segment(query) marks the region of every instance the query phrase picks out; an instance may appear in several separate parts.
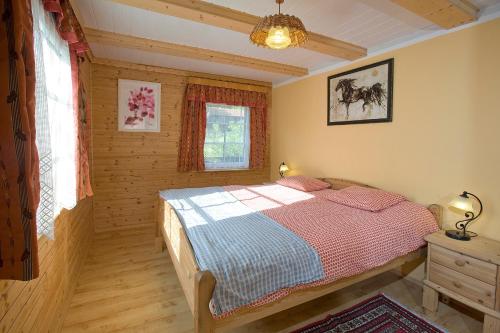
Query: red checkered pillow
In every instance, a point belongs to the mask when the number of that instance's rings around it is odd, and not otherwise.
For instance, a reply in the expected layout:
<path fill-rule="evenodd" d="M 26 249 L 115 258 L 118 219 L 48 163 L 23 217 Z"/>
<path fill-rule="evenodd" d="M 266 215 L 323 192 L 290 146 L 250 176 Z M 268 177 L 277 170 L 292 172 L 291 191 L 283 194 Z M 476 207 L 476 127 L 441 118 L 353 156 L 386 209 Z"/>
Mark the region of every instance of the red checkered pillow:
<path fill-rule="evenodd" d="M 382 190 L 358 186 L 352 186 L 336 191 L 328 191 L 323 197 L 334 202 L 355 208 L 375 212 L 388 208 L 401 202 L 407 200 L 404 196 L 396 193 L 387 192 Z"/>
<path fill-rule="evenodd" d="M 322 190 L 331 187 L 331 184 L 322 181 L 314 178 L 298 175 L 300 176 L 290 176 L 282 178 L 275 183 L 305 192 L 309 192 Z"/>

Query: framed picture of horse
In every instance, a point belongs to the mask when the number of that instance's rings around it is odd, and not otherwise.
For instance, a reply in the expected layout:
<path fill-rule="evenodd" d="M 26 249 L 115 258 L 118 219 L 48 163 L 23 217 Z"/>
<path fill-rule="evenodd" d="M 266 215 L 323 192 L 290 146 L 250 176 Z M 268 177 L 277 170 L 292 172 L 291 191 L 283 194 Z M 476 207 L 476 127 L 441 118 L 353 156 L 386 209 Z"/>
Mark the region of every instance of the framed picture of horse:
<path fill-rule="evenodd" d="M 339 125 L 363 123 L 392 122 L 393 76 L 393 70 L 394 58 L 386 60 L 334 75 L 328 77 L 328 98 L 327 125 Z"/>

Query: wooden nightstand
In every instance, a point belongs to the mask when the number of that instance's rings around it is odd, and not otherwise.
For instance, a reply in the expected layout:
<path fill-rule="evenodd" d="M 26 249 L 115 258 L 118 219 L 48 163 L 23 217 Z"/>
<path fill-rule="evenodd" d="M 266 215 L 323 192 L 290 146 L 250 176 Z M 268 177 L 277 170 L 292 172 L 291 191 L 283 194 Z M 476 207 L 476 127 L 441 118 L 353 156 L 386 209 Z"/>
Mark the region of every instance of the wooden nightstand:
<path fill-rule="evenodd" d="M 423 305 L 425 311 L 432 313 L 437 311 L 440 293 L 480 311 L 485 314 L 483 332 L 491 332 L 500 333 L 500 242 L 478 236 L 469 241 L 461 241 L 452 239 L 446 236 L 442 231 L 424 237 L 429 244 L 428 250 L 426 278 L 424 282 Z"/>

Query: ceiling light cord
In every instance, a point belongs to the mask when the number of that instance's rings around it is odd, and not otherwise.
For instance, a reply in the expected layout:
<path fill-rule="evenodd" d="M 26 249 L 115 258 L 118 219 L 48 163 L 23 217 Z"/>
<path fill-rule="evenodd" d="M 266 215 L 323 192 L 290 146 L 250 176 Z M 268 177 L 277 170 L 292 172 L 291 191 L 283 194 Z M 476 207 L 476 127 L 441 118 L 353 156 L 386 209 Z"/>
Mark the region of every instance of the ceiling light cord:
<path fill-rule="evenodd" d="M 278 14 L 281 15 L 281 4 L 285 1 L 283 0 L 276 0 L 276 2 L 278 5 Z"/>

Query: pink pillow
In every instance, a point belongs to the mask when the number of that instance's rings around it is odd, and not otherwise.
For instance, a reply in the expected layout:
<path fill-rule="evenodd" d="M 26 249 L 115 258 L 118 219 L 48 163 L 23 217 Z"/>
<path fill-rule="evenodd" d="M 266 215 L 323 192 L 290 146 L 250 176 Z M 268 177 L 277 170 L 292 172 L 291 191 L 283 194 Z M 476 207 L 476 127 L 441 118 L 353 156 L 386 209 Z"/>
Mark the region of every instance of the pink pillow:
<path fill-rule="evenodd" d="M 308 192 L 321 190 L 329 188 L 332 185 L 317 179 L 305 176 L 299 176 L 290 176 L 282 178 L 275 183 L 288 187 L 296 189 L 301 191 Z"/>
<path fill-rule="evenodd" d="M 323 197 L 329 200 L 344 205 L 363 210 L 375 212 L 382 210 L 395 205 L 403 201 L 407 200 L 405 197 L 399 194 L 388 192 L 382 190 L 358 186 L 352 186 L 336 191 L 331 191 Z"/>

